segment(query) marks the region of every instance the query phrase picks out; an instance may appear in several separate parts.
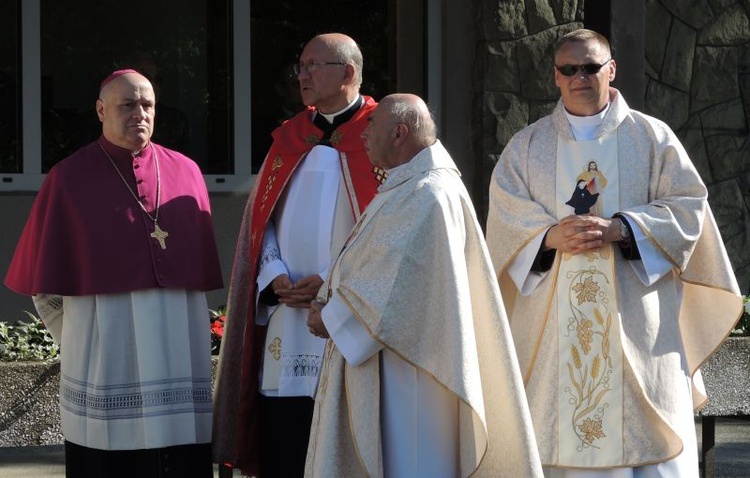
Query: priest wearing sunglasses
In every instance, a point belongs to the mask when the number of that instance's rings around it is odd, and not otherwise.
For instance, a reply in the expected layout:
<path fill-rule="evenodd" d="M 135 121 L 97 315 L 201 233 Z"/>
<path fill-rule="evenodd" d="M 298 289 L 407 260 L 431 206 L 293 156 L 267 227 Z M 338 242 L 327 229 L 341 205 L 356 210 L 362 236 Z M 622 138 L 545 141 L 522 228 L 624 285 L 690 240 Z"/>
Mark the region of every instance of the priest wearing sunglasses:
<path fill-rule="evenodd" d="M 610 86 L 617 71 L 608 40 L 594 31 L 581 29 L 563 36 L 555 47 L 553 73 L 562 97 L 553 112 L 514 135 L 496 165 L 491 183 L 487 241 L 506 303 L 545 474 L 549 477 L 699 477 L 694 410 L 707 402 L 698 367 L 717 349 L 740 315 L 742 302 L 729 260 L 708 203 L 706 187 L 676 136 L 664 122 L 629 108 L 619 91 Z M 596 207 L 577 211 L 569 204 L 570 192 L 577 186 L 596 196 Z M 582 179 L 594 162 L 600 181 Z"/>

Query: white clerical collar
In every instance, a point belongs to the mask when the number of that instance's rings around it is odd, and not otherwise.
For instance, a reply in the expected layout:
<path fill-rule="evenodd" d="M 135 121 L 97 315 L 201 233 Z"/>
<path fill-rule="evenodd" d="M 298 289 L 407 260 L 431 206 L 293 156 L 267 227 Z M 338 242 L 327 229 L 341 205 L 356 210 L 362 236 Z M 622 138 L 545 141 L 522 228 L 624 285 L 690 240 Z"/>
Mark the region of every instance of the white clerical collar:
<path fill-rule="evenodd" d="M 326 114 L 319 111 L 316 112 L 318 113 L 328 121 L 328 123 L 333 123 L 334 118 L 338 115 L 344 112 L 354 105 L 359 99 L 359 95 L 357 95 L 352 102 L 351 102 L 342 109 L 334 113 L 330 114 Z"/>
<path fill-rule="evenodd" d="M 594 133 L 603 122 L 610 105 L 609 101 L 604 109 L 599 113 L 589 116 L 578 116 L 570 114 L 565 108 L 564 112 L 572 128 L 575 137 L 578 141 L 595 139 Z"/>

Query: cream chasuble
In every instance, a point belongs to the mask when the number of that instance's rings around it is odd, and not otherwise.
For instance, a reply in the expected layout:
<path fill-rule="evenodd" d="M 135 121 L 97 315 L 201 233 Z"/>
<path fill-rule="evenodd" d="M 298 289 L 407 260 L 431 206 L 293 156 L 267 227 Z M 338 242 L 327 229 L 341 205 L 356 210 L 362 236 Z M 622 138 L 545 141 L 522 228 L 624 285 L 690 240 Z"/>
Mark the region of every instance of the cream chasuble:
<path fill-rule="evenodd" d="M 620 324 L 615 287 L 613 244 L 608 244 L 599 250 L 579 255 L 563 254 L 559 266 L 557 289 L 559 364 L 558 374 L 560 397 L 558 404 L 558 424 L 560 465 L 576 467 L 606 467 L 622 463 L 623 441 L 622 435 L 623 365 Z M 557 159 L 557 218 L 561 219 L 573 213 L 586 215 L 600 209 L 605 217 L 610 217 L 619 210 L 617 139 L 615 133 L 590 141 L 574 141 L 558 138 Z"/>
<path fill-rule="evenodd" d="M 431 386 L 442 388 L 441 396 L 450 402 L 455 418 L 448 428 L 431 423 L 443 433 L 455 434 L 442 442 L 451 448 L 439 450 L 448 464 L 445 476 L 543 476 L 505 313 L 481 232 L 468 195 L 450 156 L 439 142 L 423 150 L 403 167 L 394 168 L 352 232 L 352 237 L 332 267 L 330 282 L 322 287 L 318 298 L 354 316 L 366 333 L 383 348 L 382 354 L 374 354 L 358 365 L 349 364 L 335 342 L 329 341 L 315 407 L 305 476 L 383 477 L 402 467 L 383 462 L 383 454 L 394 443 L 382 444 L 389 436 L 390 421 L 381 414 L 395 415 L 399 412 L 388 409 L 389 380 L 387 374 L 402 363 L 432 380 Z M 402 436 L 418 450 L 422 444 L 413 436 Z M 434 476 L 423 469 L 415 476 Z M 412 429 L 411 424 L 395 432 Z"/>
<path fill-rule="evenodd" d="M 525 384 L 542 462 L 557 477 L 562 470 L 583 476 L 618 475 L 625 467 L 632 467 L 635 476 L 653 466 L 653 471 L 669 477 L 670 469 L 681 469 L 673 476 L 691 476 L 698 471 L 693 409 L 704 403 L 697 369 L 721 343 L 737 319 L 741 303 L 735 278 L 706 198 L 707 190 L 674 133 L 662 122 L 630 109 L 615 88 L 610 90 L 610 104 L 596 128 L 587 123 L 581 136 L 560 101 L 553 112 L 517 133 L 506 146 L 493 172 L 487 228 L 488 245 L 501 287 Z M 622 214 L 632 227 L 643 261 L 627 261 L 616 244 L 593 255 L 582 255 L 577 265 L 558 254 L 548 272 L 528 271 L 546 231 L 566 215 L 589 213 L 609 217 L 616 212 Z"/>

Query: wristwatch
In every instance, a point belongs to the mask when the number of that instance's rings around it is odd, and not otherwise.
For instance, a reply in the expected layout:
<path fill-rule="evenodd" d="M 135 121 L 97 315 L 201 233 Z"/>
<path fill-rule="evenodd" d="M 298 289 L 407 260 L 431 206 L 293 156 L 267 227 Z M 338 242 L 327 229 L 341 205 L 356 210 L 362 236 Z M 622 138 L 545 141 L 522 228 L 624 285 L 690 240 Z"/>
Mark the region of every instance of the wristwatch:
<path fill-rule="evenodd" d="M 620 222 L 620 228 L 621 240 L 628 240 L 630 237 L 630 232 L 628 227 L 625 221 L 622 217 L 619 218 Z"/>

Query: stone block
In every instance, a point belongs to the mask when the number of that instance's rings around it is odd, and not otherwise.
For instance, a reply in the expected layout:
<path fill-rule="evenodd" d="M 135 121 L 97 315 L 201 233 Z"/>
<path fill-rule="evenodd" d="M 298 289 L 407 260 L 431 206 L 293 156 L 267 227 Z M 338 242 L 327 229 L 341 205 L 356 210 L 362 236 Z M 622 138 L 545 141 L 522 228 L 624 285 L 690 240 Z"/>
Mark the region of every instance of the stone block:
<path fill-rule="evenodd" d="M 690 91 L 693 61 L 694 57 L 695 31 L 677 19 L 672 24 L 667 45 L 660 77 L 661 81 L 666 84 L 685 92 Z"/>
<path fill-rule="evenodd" d="M 750 21 L 746 10 L 738 4 L 734 4 L 725 10 L 708 24 L 703 29 L 698 37 L 699 44 L 704 45 L 724 46 L 745 44 L 750 40 Z"/>
<path fill-rule="evenodd" d="M 690 117 L 686 125 L 681 129 L 676 131 L 676 133 L 689 155 L 691 160 L 705 183 L 710 185 L 714 182 L 705 147 L 705 143 L 699 115 L 695 114 Z"/>
<path fill-rule="evenodd" d="M 691 96 L 692 102 L 690 107 L 691 113 L 708 107 L 720 103 L 739 97 L 738 70 L 738 50 L 734 48 L 723 48 L 699 46 L 696 49 L 693 67 L 693 83 L 691 89 Z"/>
<path fill-rule="evenodd" d="M 495 40 L 487 43 L 486 53 L 487 57 L 487 69 L 483 77 L 485 91 L 494 91 L 520 93 L 520 83 L 518 73 L 518 65 L 516 51 L 516 42 L 512 41 L 505 41 Z"/>
<path fill-rule="evenodd" d="M 508 40 L 516 39 L 527 35 L 528 33 L 525 16 L 526 11 L 525 6 L 525 2 L 509 1 L 495 1 L 483 1 L 484 20 L 485 19 L 484 29 L 489 39 L 494 39 L 496 38 Z"/>
<path fill-rule="evenodd" d="M 654 0 L 646 0 L 645 5 L 645 34 L 646 36 L 645 49 L 646 62 L 651 66 L 656 73 L 656 79 L 660 78 L 662 65 L 667 44 L 672 19 L 672 15 L 662 6 L 661 2 Z"/>
<path fill-rule="evenodd" d="M 706 138 L 706 150 L 713 177 L 715 181 L 721 181 L 734 178 L 750 171 L 750 140 L 750 136 L 746 135 L 719 135 L 711 136 Z"/>
<path fill-rule="evenodd" d="M 529 123 L 529 112 L 528 105 L 515 95 L 500 93 L 486 93 L 485 100 L 488 116 L 488 125 L 494 125 L 494 133 L 491 138 L 486 139 L 489 143 L 485 144 L 486 151 L 491 151 L 496 150 L 496 144 L 505 145 L 515 133 L 524 127 Z"/>
<path fill-rule="evenodd" d="M 746 112 L 740 97 L 712 106 L 700 112 L 701 121 L 705 136 L 709 136 L 717 134 L 732 134 L 743 135 L 747 133 L 747 122 L 745 116 Z"/>
<path fill-rule="evenodd" d="M 661 2 L 667 10 L 671 12 L 674 16 L 678 18 L 695 29 L 700 29 L 714 18 L 714 13 L 708 1 L 709 0 L 692 0 L 688 1 L 682 0 L 662 0 Z"/>
<path fill-rule="evenodd" d="M 545 0 L 526 0 L 526 14 L 528 21 L 528 28 L 530 33 L 534 34 L 550 28 L 556 25 L 557 23 L 553 9 L 550 3 L 556 3 Z"/>
<path fill-rule="evenodd" d="M 689 114 L 689 103 L 690 99 L 688 94 L 684 92 L 654 80 L 649 80 L 646 90 L 645 106 L 644 111 L 648 114 L 658 118 L 665 122 L 674 130 L 678 130 L 687 122 Z"/>
<path fill-rule="evenodd" d="M 750 239 L 750 215 L 743 200 L 742 193 L 738 182 L 732 179 L 710 186 L 708 200 L 715 217 L 732 266 L 735 270 L 750 265 L 750 248 L 746 247 Z"/>

